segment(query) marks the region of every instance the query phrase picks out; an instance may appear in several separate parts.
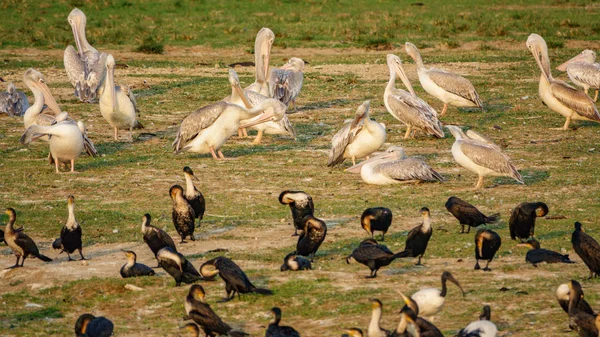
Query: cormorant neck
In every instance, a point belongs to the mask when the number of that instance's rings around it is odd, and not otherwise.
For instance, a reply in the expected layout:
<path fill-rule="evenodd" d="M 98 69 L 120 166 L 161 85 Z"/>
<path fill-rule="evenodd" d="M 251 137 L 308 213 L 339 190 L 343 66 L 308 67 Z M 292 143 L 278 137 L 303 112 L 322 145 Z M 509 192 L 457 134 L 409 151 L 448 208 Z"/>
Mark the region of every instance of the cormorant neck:
<path fill-rule="evenodd" d="M 401 318 L 401 319 L 396 329 L 396 333 L 399 335 L 401 335 L 406 332 L 407 326 L 407 322 L 403 314 Z"/>
<path fill-rule="evenodd" d="M 66 226 L 70 229 L 77 227 L 77 223 L 74 212 L 74 204 L 69 203 L 68 206 L 68 218 L 66 224 Z"/>
<path fill-rule="evenodd" d="M 14 231 L 14 224 L 16 221 L 16 216 L 11 214 L 9 217 L 9 220 L 6 225 L 5 232 L 8 233 L 13 233 Z"/>
<path fill-rule="evenodd" d="M 186 186 L 185 194 L 189 196 L 192 196 L 195 189 L 191 176 L 189 174 L 185 174 Z"/>
<path fill-rule="evenodd" d="M 423 221 L 421 230 L 424 232 L 429 231 L 431 227 L 430 215 L 426 215 L 424 216 L 423 217 Z"/>
<path fill-rule="evenodd" d="M 130 256 L 132 257 L 128 257 L 128 260 L 126 266 L 129 267 L 133 267 L 136 262 L 136 257 L 134 256 Z"/>
<path fill-rule="evenodd" d="M 380 329 L 379 322 L 380 322 L 382 310 L 381 307 L 377 307 L 372 310 L 372 315 L 370 323 L 368 329 L 370 331 L 379 331 Z"/>

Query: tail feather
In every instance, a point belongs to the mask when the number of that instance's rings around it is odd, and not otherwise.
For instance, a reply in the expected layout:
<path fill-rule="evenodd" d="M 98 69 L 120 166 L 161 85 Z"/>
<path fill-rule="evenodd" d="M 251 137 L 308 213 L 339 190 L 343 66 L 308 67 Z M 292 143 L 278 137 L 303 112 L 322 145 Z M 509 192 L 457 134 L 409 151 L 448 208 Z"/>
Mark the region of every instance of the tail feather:
<path fill-rule="evenodd" d="M 493 214 L 485 218 L 485 223 L 493 223 L 499 220 L 500 220 L 500 213 L 495 213 L 497 214 Z"/>
<path fill-rule="evenodd" d="M 92 157 L 96 157 L 98 156 L 98 152 L 93 143 L 87 136 L 84 132 L 83 136 L 84 140 L 84 148 L 87 154 Z"/>
<path fill-rule="evenodd" d="M 44 255 L 40 254 L 39 253 L 36 257 L 45 262 L 51 262 L 52 260 L 52 259 Z"/>
<path fill-rule="evenodd" d="M 404 251 L 394 254 L 394 258 L 401 258 L 410 257 L 412 253 L 413 252 L 409 249 L 405 249 Z"/>
<path fill-rule="evenodd" d="M 577 262 L 570 260 L 569 256 L 570 255 L 566 254 L 565 255 L 564 254 L 561 262 L 566 263 L 568 263 L 573 264 Z"/>
<path fill-rule="evenodd" d="M 52 244 L 52 248 L 55 249 L 62 249 L 62 241 L 60 237 L 56 239 Z"/>
<path fill-rule="evenodd" d="M 252 292 L 264 295 L 273 295 L 273 292 L 271 290 L 264 288 L 258 288 L 254 287 L 256 288 L 252 289 Z"/>

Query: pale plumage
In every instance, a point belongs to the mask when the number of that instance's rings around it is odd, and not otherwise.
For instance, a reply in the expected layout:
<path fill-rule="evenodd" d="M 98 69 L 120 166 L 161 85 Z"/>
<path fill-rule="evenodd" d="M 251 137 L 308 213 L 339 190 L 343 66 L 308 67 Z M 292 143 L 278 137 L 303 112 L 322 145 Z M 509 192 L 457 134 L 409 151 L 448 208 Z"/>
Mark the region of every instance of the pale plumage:
<path fill-rule="evenodd" d="M 596 106 L 591 98 L 586 94 L 574 88 L 563 81 L 557 80 L 552 77 L 550 64 L 546 42 L 542 37 L 536 34 L 531 34 L 527 40 L 526 45 L 532 53 L 541 71 L 539 86 L 539 94 L 542 100 L 550 109 L 563 115 L 566 119 L 565 123 L 562 130 L 567 130 L 571 120 L 587 120 L 600 122 L 600 115 Z"/>
<path fill-rule="evenodd" d="M 407 130 L 404 139 L 408 138 L 413 130 L 420 130 L 427 134 L 431 134 L 439 138 L 444 138 L 444 133 L 441 124 L 434 109 L 416 95 L 410 82 L 402 66 L 402 62 L 398 56 L 391 54 L 387 54 L 387 63 L 390 73 L 390 77 L 384 93 L 384 103 L 388 112 L 394 117 L 407 126 Z M 399 76 L 408 91 L 401 90 L 394 87 L 396 76 Z"/>
<path fill-rule="evenodd" d="M 459 283 L 450 272 L 444 271 L 442 274 L 441 279 L 442 289 L 434 288 L 428 288 L 422 289 L 414 293 L 411 297 L 417 304 L 419 309 L 419 316 L 428 318 L 432 322 L 435 315 L 437 315 L 442 309 L 444 305 L 447 292 L 447 287 L 446 282 L 449 280 L 458 286 L 464 297 L 464 291 Z"/>
<path fill-rule="evenodd" d="M 567 72 L 568 76 L 575 85 L 583 88 L 585 93 L 588 94 L 588 90 L 591 88 L 595 90 L 595 95 L 593 100 L 597 101 L 599 89 L 600 89 L 600 64 L 595 62 L 596 54 L 593 50 L 586 49 L 576 56 L 557 67 L 556 69 L 560 71 Z"/>
<path fill-rule="evenodd" d="M 29 107 L 29 102 L 26 95 L 22 91 L 18 91 L 12 82 L 7 83 L 7 90 L 4 92 L 0 92 L 0 113 L 5 113 L 12 117 L 17 116 L 22 116 Z"/>
<path fill-rule="evenodd" d="M 491 316 L 491 309 L 489 305 L 485 305 L 483 308 L 483 313 L 480 315 L 479 320 L 472 322 L 463 329 L 459 330 L 457 337 L 496 337 L 498 332 L 497 328 L 494 323 L 490 322 Z"/>
<path fill-rule="evenodd" d="M 275 38 L 275 34 L 268 28 L 263 27 L 257 34 L 254 49 L 255 57 L 256 77 L 255 82 L 246 88 L 247 89 L 257 92 L 269 98 L 270 94 L 268 79 L 271 48 Z"/>
<path fill-rule="evenodd" d="M 300 92 L 303 84 L 303 71 L 305 63 L 301 58 L 292 57 L 285 65 L 278 69 L 272 69 L 269 78 L 269 82 L 270 96 L 279 100 L 287 106 L 294 104 L 294 111 L 297 111 L 296 107 L 295 100 Z"/>
<path fill-rule="evenodd" d="M 441 69 L 431 68 L 425 68 L 422 58 L 419 51 L 415 45 L 407 41 L 405 47 L 407 54 L 415 61 L 417 68 L 417 74 L 420 82 L 424 90 L 431 95 L 443 102 L 444 104 L 441 114 L 443 116 L 446 112 L 449 105 L 460 107 L 476 107 L 483 108 L 482 102 L 478 94 L 470 81 L 461 76 Z"/>

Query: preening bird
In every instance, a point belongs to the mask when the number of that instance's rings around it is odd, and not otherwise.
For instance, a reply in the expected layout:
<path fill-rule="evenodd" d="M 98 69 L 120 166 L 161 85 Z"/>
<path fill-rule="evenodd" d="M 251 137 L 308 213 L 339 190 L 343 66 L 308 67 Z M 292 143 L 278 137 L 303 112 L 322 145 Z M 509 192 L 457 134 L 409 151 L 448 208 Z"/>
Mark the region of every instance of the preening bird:
<path fill-rule="evenodd" d="M 588 90 L 591 88 L 595 90 L 594 102 L 597 102 L 598 94 L 600 87 L 600 64 L 595 62 L 596 54 L 593 50 L 586 49 L 576 56 L 557 67 L 556 69 L 560 71 L 566 71 L 571 81 L 578 86 L 583 88 L 585 93 L 588 94 Z"/>
<path fill-rule="evenodd" d="M 172 200 L 172 221 L 177 231 L 181 238 L 181 243 L 185 243 L 185 238 L 189 236 L 191 241 L 196 241 L 193 234 L 195 229 L 195 218 L 196 218 L 194 210 L 185 197 L 183 188 L 179 185 L 173 185 L 170 189 L 169 194 Z"/>
<path fill-rule="evenodd" d="M 292 103 L 294 107 L 294 111 L 297 111 L 295 100 L 301 91 L 303 82 L 303 71 L 305 63 L 301 58 L 291 57 L 285 65 L 280 68 L 276 68 L 271 70 L 268 81 L 270 93 L 270 97 L 277 99 L 289 107 Z"/>
<path fill-rule="evenodd" d="M 584 299 L 583 291 L 580 283 L 572 279 L 568 284 L 569 290 L 569 305 L 568 303 L 569 326 L 574 330 L 578 332 L 579 336 L 584 337 L 597 337 L 599 334 L 599 329 L 596 323 L 598 319 L 597 315 L 589 313 L 580 309 L 579 303 Z"/>
<path fill-rule="evenodd" d="M 68 218 L 66 223 L 62 228 L 60 236 L 53 244 L 53 249 L 60 249 L 68 254 L 68 261 L 73 261 L 70 256 L 76 250 L 78 250 L 82 260 L 86 260 L 82 254 L 82 229 L 75 217 L 74 210 L 75 201 L 74 200 L 74 196 L 70 195 L 67 200 L 68 202 Z"/>
<path fill-rule="evenodd" d="M 180 286 L 182 282 L 188 284 L 193 283 L 201 279 L 201 276 L 191 263 L 181 254 L 168 247 L 164 247 L 157 252 L 156 256 L 159 266 L 163 268 L 167 273 L 173 277 L 176 282 L 176 286 Z"/>
<path fill-rule="evenodd" d="M 304 225 L 302 234 L 299 236 L 296 247 L 296 254 L 298 255 L 310 257 L 310 261 L 312 262 L 317 251 L 325 239 L 327 232 L 327 226 L 325 222 L 311 215 L 306 215 L 303 220 Z"/>
<path fill-rule="evenodd" d="M 302 256 L 295 254 L 295 251 L 285 256 L 284 261 L 280 269 L 282 271 L 286 271 L 290 270 L 293 271 L 304 270 L 308 270 L 312 269 L 312 265 L 310 260 Z"/>
<path fill-rule="evenodd" d="M 120 270 L 120 274 L 123 278 L 138 277 L 147 276 L 151 276 L 155 275 L 154 270 L 146 265 L 136 262 L 137 254 L 133 251 L 123 250 L 127 258 L 127 263 L 123 265 Z"/>
<path fill-rule="evenodd" d="M 457 197 L 452 196 L 448 199 L 445 205 L 446 209 L 458 220 L 462 227 L 461 233 L 465 233 L 465 226 L 467 226 L 467 233 L 470 232 L 471 227 L 476 227 L 483 224 L 488 224 L 497 222 L 500 217 L 500 213 L 497 213 L 490 216 L 487 216 L 482 213 L 474 206 Z"/>
<path fill-rule="evenodd" d="M 12 250 L 16 257 L 16 264 L 6 269 L 22 267 L 26 258 L 30 255 L 39 259 L 45 262 L 50 262 L 53 260 L 40 253 L 37 246 L 33 240 L 21 230 L 17 230 L 13 227 L 16 220 L 16 211 L 12 208 L 7 208 L 5 212 L 9 217 L 9 220 L 6 225 L 4 233 L 4 241 Z M 22 258 L 21 264 L 19 266 L 19 260 Z"/>
<path fill-rule="evenodd" d="M 193 209 L 194 210 L 195 216 L 198 220 L 202 220 L 205 212 L 205 200 L 203 194 L 194 186 L 193 179 L 200 181 L 194 174 L 190 167 L 186 166 L 183 169 L 186 182 L 186 188 L 184 194 L 185 198 Z"/>
<path fill-rule="evenodd" d="M 534 237 L 535 223 L 537 217 L 542 217 L 548 214 L 549 210 L 547 205 L 542 202 L 532 202 L 534 203 L 523 202 L 513 209 L 509 222 L 509 226 L 511 237 L 514 241 L 518 238 L 521 242 Z"/>
<path fill-rule="evenodd" d="M 569 314 L 570 290 L 569 284 L 560 284 L 557 288 L 556 293 L 556 297 L 559 304 L 565 313 Z M 581 297 L 577 304 L 577 311 L 584 312 L 590 315 L 596 316 L 593 310 L 585 299 Z M 573 330 L 576 328 L 570 322 L 569 327 Z"/>
<path fill-rule="evenodd" d="M 18 91 L 12 82 L 7 83 L 7 88 L 5 92 L 0 92 L 0 113 L 5 113 L 12 117 L 17 116 L 22 116 L 29 107 L 29 102 L 24 92 Z"/>
<path fill-rule="evenodd" d="M 403 251 L 395 254 L 386 246 L 378 243 L 373 239 L 366 239 L 360 243 L 358 247 L 345 259 L 348 264 L 352 258 L 353 259 L 369 268 L 371 272 L 366 278 L 375 278 L 380 268 L 388 265 L 396 259 L 408 256 L 409 255 L 409 251 Z"/>
<path fill-rule="evenodd" d="M 363 332 L 361 329 L 357 328 L 347 328 L 349 329 L 345 329 L 345 333 L 341 335 L 343 336 L 341 337 L 363 337 Z"/>
<path fill-rule="evenodd" d="M 441 289 L 435 288 L 428 288 L 422 289 L 414 293 L 411 297 L 417 304 L 419 308 L 419 316 L 426 317 L 433 323 L 434 316 L 438 314 L 442 309 L 444 305 L 447 292 L 446 282 L 449 280 L 453 283 L 460 289 L 464 298 L 464 291 L 459 283 L 450 272 L 444 271 L 441 276 L 441 283 L 442 287 Z"/>
<path fill-rule="evenodd" d="M 381 241 L 384 241 L 384 237 L 388 230 L 392 222 L 392 211 L 387 208 L 383 207 L 367 208 L 361 216 L 361 227 L 373 238 L 374 231 L 378 231 L 382 232 Z"/>
<path fill-rule="evenodd" d="M 281 319 L 282 313 L 281 309 L 277 307 L 273 307 L 269 312 L 273 315 L 273 319 L 270 323 L 267 329 L 265 336 L 268 337 L 300 337 L 299 332 L 292 327 L 288 326 L 283 326 L 279 325 Z"/>
<path fill-rule="evenodd" d="M 102 316 L 96 317 L 90 314 L 82 314 L 77 320 L 75 324 L 75 332 L 77 337 L 109 337 L 113 335 L 114 325 L 110 320 Z"/>
<path fill-rule="evenodd" d="M 537 267 L 537 264 L 542 262 L 551 263 L 576 263 L 569 259 L 569 254 L 562 254 L 549 250 L 540 248 L 540 244 L 536 239 L 532 239 L 524 243 L 517 244 L 517 246 L 521 246 L 530 248 L 526 255 L 526 262 L 530 263 L 535 267 Z"/>
<path fill-rule="evenodd" d="M 571 242 L 574 250 L 584 262 L 590 271 L 589 278 L 594 278 L 599 276 L 600 272 L 600 244 L 593 238 L 584 232 L 581 223 L 575 221 L 574 225 L 575 229 L 572 235 Z"/>
<path fill-rule="evenodd" d="M 314 206 L 313 202 L 312 197 L 303 191 L 296 191 L 284 190 L 279 196 L 279 203 L 284 204 L 288 204 L 292 213 L 293 223 L 295 230 L 294 234 L 291 236 L 298 236 L 297 230 L 303 230 L 304 226 L 303 220 L 305 216 L 314 214 Z"/>
<path fill-rule="evenodd" d="M 496 337 L 498 332 L 497 328 L 494 323 L 491 322 L 491 309 L 489 305 L 485 305 L 483 308 L 483 312 L 481 316 L 480 314 L 479 320 L 472 322 L 463 329 L 459 330 L 457 337 Z"/>
<path fill-rule="evenodd" d="M 485 229 L 481 229 L 476 233 L 475 238 L 475 251 L 476 263 L 474 267 L 475 271 L 480 269 L 479 260 L 487 260 L 486 266 L 482 269 L 485 271 L 492 271 L 488 266 L 501 246 L 501 237 L 495 232 L 491 230 Z"/>

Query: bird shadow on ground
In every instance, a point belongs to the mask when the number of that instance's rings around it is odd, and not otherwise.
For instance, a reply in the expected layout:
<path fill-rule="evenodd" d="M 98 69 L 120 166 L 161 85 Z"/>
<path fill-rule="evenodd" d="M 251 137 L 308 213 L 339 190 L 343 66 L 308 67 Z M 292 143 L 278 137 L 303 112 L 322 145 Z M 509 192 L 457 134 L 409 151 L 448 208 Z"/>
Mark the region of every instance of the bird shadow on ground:
<path fill-rule="evenodd" d="M 532 185 L 540 183 L 540 182 L 548 180 L 550 176 L 550 174 L 548 170 L 525 169 L 520 171 L 523 177 L 523 179 L 526 185 Z M 497 181 L 501 179 L 510 179 L 508 178 L 498 178 Z M 502 183 L 506 184 L 506 182 Z"/>

